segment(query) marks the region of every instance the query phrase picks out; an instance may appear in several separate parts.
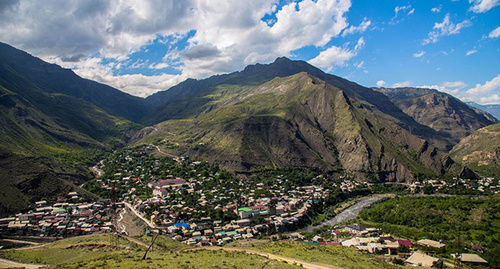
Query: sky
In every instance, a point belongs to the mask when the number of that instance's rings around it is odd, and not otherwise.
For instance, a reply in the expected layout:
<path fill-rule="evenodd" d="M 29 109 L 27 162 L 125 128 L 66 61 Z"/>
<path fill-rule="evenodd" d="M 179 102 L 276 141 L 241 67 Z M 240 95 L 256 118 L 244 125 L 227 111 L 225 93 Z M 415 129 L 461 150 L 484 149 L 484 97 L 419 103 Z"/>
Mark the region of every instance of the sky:
<path fill-rule="evenodd" d="M 177 84 L 188 78 L 202 79 L 213 75 L 239 71 L 249 64 L 273 62 L 277 57 L 284 56 L 294 60 L 304 60 L 329 73 L 340 76 L 367 87 L 429 87 L 454 95 L 464 101 L 472 101 L 482 104 L 500 104 L 500 0 L 376 0 L 181 0 L 84 0 L 1 0 L 0 5 L 0 41 L 12 45 L 44 60 L 71 69 L 80 76 L 106 84 L 133 95 L 144 97 Z"/>

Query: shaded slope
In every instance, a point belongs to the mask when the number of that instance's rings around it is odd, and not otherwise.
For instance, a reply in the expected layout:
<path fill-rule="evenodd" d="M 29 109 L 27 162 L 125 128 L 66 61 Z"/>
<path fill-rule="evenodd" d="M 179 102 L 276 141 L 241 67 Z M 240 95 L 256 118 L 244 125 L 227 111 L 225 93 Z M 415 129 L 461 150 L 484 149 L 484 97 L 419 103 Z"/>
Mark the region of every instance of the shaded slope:
<path fill-rule="evenodd" d="M 500 176 L 500 124 L 494 124 L 478 130 L 473 133 L 469 136 L 462 139 L 452 150 L 450 154 L 454 159 L 472 168 L 472 169 L 485 175 Z"/>
<path fill-rule="evenodd" d="M 246 87 L 258 85 L 269 81 L 277 77 L 287 77 L 302 72 L 310 74 L 344 91 L 346 95 L 357 101 L 366 108 L 374 112 L 377 116 L 394 122 L 414 134 L 429 141 L 440 148 L 445 149 L 451 147 L 452 142 L 448 139 L 441 136 L 431 128 L 420 124 L 397 107 L 383 94 L 336 76 L 325 73 L 319 69 L 303 61 L 293 61 L 286 58 L 278 58 L 275 62 L 265 65 L 259 64 L 248 66 L 242 71 L 224 75 L 215 76 L 202 80 L 188 80 L 167 90 L 149 96 L 146 100 L 151 106 L 156 107 L 155 111 L 143 119 L 143 123 L 154 124 L 171 119 L 182 119 L 194 117 L 205 111 L 212 100 L 219 97 L 211 95 L 220 85 L 233 85 L 243 91 Z"/>
<path fill-rule="evenodd" d="M 411 88 L 399 88 L 395 89 L 379 88 L 377 90 L 385 94 L 404 112 L 421 124 L 428 126 L 438 132 L 442 137 L 447 138 L 454 143 L 448 145 L 447 151 L 462 139 L 476 130 L 499 121 L 484 113 L 480 113 L 466 104 L 456 98 L 444 93 L 429 89 Z"/>
<path fill-rule="evenodd" d="M 86 101 L 95 105 L 110 114 L 126 118 L 133 121 L 137 121 L 149 112 L 148 107 L 145 103 L 144 99 L 130 95 L 108 86 L 89 80 L 81 78 L 68 69 L 64 69 L 57 65 L 47 63 L 22 51 L 0 42 L 0 63 L 10 67 L 11 71 L 16 73 L 37 85 L 42 90 L 48 93 L 60 93 L 72 96 Z"/>
<path fill-rule="evenodd" d="M 486 112 L 496 118 L 496 120 L 500 120 L 500 105 L 496 104 L 490 105 L 481 105 L 474 102 L 467 102 L 468 105 L 474 108 L 476 108 L 485 112 Z"/>
<path fill-rule="evenodd" d="M 137 136 L 144 142 L 162 140 L 169 145 L 170 152 L 177 154 L 185 154 L 217 162 L 231 170 L 246 170 L 258 167 L 307 166 L 344 171 L 370 180 L 409 181 L 417 174 L 440 174 L 453 165 L 453 161 L 423 140 L 411 134 L 394 122 L 378 117 L 376 113 L 349 96 L 343 91 L 317 78 L 305 73 L 300 73 L 289 77 L 277 78 L 261 85 L 241 87 L 232 85 L 221 85 L 211 92 L 209 96 L 218 96 L 205 104 L 204 108 L 212 108 L 203 111 L 198 116 L 187 119 L 166 121 L 152 128 L 145 129 Z"/>

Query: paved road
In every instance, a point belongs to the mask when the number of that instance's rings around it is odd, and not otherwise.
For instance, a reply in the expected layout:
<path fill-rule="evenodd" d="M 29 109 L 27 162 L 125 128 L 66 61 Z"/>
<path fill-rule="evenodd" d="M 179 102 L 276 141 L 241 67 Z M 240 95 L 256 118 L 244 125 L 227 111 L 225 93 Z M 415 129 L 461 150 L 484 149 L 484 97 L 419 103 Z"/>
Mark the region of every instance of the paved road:
<path fill-rule="evenodd" d="M 34 264 L 20 263 L 13 261 L 0 258 L 0 268 L 20 268 L 33 269 L 37 268 L 46 267 L 47 265 Z"/>
<path fill-rule="evenodd" d="M 373 196 L 372 197 L 368 197 L 357 202 L 353 205 L 347 208 L 338 214 L 333 218 L 323 222 L 321 224 L 314 226 L 310 226 L 307 228 L 307 232 L 311 232 L 316 228 L 326 225 L 330 225 L 331 226 L 350 220 L 355 218 L 363 208 L 368 206 L 375 202 L 380 200 L 383 197 Z"/>
<path fill-rule="evenodd" d="M 220 250 L 229 251 L 244 252 L 249 254 L 258 255 L 265 257 L 269 259 L 287 262 L 287 263 L 302 266 L 303 268 L 314 269 L 341 269 L 343 268 L 321 263 L 311 262 L 306 261 L 294 258 L 281 255 L 273 254 L 256 250 L 244 249 L 239 248 L 217 247 L 199 247 L 201 248 L 186 249 L 181 251 L 193 251 L 201 249 L 210 250 Z"/>
<path fill-rule="evenodd" d="M 137 212 L 133 206 L 126 202 L 124 202 L 124 203 L 132 212 L 133 213 L 142 220 L 150 227 L 154 229 L 156 229 L 158 228 L 140 214 Z"/>

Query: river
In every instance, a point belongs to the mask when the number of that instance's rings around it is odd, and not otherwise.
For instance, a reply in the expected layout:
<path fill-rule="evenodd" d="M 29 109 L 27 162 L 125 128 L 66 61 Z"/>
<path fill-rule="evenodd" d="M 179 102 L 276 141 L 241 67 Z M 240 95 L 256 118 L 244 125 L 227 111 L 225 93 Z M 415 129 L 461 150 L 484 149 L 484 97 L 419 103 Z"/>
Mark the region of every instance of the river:
<path fill-rule="evenodd" d="M 365 198 L 357 202 L 353 205 L 347 208 L 338 214 L 334 217 L 321 223 L 321 224 L 314 226 L 310 226 L 307 228 L 307 232 L 312 232 L 316 228 L 326 225 L 332 226 L 355 218 L 359 213 L 362 209 L 382 199 L 382 197 L 376 196 Z"/>

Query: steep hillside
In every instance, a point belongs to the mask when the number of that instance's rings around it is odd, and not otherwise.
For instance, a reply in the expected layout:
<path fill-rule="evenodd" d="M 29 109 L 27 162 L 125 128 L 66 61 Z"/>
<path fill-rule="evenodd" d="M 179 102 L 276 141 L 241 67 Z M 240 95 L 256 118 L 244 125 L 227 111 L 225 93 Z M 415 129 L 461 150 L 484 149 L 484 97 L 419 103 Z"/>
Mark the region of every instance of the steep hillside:
<path fill-rule="evenodd" d="M 71 70 L 62 68 L 57 65 L 47 63 L 27 53 L 0 42 L 0 63 L 5 66 L 9 66 L 9 71 L 18 75 L 35 84 L 44 92 L 56 94 L 57 93 L 72 96 L 90 103 L 110 114 L 128 119 L 136 122 L 150 111 L 145 103 L 144 99 L 130 95 L 106 85 L 82 78 L 78 76 Z M 3 70 L 1 75 L 4 77 Z"/>
<path fill-rule="evenodd" d="M 440 135 L 433 129 L 419 123 L 403 112 L 390 101 L 388 97 L 381 93 L 336 76 L 326 73 L 304 61 L 293 61 L 283 57 L 270 64 L 259 64 L 247 66 L 243 71 L 224 75 L 215 76 L 202 80 L 188 80 L 167 90 L 149 96 L 145 101 L 157 109 L 142 120 L 144 124 L 156 124 L 169 119 L 183 119 L 197 116 L 207 109 L 207 104 L 219 97 L 210 95 L 220 85 L 231 85 L 243 89 L 248 86 L 255 86 L 269 81 L 277 77 L 287 77 L 302 72 L 310 74 L 344 91 L 346 95 L 357 101 L 364 107 L 370 110 L 379 117 L 393 122 L 417 136 L 427 140 L 440 149 L 450 149 L 455 143 L 448 138 Z"/>
<path fill-rule="evenodd" d="M 0 214 L 12 213 L 26 208 L 35 200 L 43 198 L 53 198 L 77 188 L 72 182 L 80 183 L 93 177 L 85 167 L 88 161 L 101 151 L 125 145 L 131 133 L 140 126 L 122 117 L 110 114 L 106 111 L 114 110 L 112 101 L 110 108 L 102 108 L 91 102 L 95 100 L 106 101 L 107 98 L 120 98 L 120 94 L 114 95 L 115 89 L 109 90 L 105 86 L 81 79 L 71 72 L 54 65 L 50 65 L 25 53 L 4 44 L 0 44 L 0 151 L 2 155 L 0 166 L 0 197 L 1 203 Z M 127 94 L 123 102 L 134 101 Z"/>
<path fill-rule="evenodd" d="M 305 72 L 287 77 L 274 79 L 260 85 L 219 85 L 205 95 L 198 96 L 206 102 L 197 109 L 197 115 L 177 120 L 170 120 L 144 130 L 137 135 L 138 143 L 163 140 L 164 150 L 177 154 L 184 154 L 218 162 L 227 168 L 234 170 L 246 170 L 259 167 L 296 166 L 308 166 L 339 170 L 371 180 L 398 181 L 410 181 L 417 174 L 440 174 L 453 165 L 453 161 L 425 141 L 413 135 L 395 123 L 380 117 L 374 111 L 348 95 L 342 90 Z"/>
<path fill-rule="evenodd" d="M 438 132 L 441 136 L 450 139 L 455 144 L 476 130 L 499 121 L 486 113 L 480 113 L 466 104 L 455 98 L 450 95 L 429 89 L 411 88 L 401 88 L 393 89 L 381 88 L 377 90 L 385 94 L 404 112 L 421 124 L 428 126 Z M 447 150 L 452 149 L 449 146 Z"/>
<path fill-rule="evenodd" d="M 461 140 L 461 142 L 454 147 L 450 153 L 453 158 L 458 161 L 485 175 L 500 176 L 500 124 L 494 124 L 478 130 L 469 136 Z"/>

